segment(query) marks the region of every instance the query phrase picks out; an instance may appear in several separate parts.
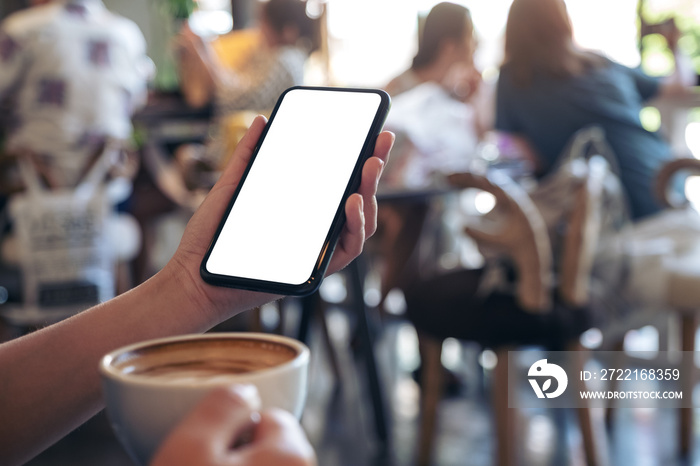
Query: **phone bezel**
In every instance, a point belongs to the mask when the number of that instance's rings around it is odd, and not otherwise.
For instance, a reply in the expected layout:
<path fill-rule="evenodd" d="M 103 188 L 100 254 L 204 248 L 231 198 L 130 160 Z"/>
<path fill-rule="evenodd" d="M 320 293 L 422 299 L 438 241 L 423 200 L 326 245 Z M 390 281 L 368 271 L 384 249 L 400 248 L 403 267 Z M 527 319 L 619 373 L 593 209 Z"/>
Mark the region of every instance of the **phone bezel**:
<path fill-rule="evenodd" d="M 381 131 L 389 111 L 391 100 L 388 94 L 381 89 L 334 87 L 304 86 L 294 86 L 284 91 L 280 96 L 262 133 L 254 149 L 249 162 L 218 226 L 200 266 L 200 274 L 203 280 L 212 285 L 293 296 L 306 296 L 317 290 L 321 283 L 345 222 L 345 204 L 349 196 L 359 188 L 362 170 L 365 162 L 373 153 L 377 137 Z M 381 100 L 370 128 L 368 132 L 347 185 L 311 274 L 305 282 L 300 284 L 293 284 L 211 273 L 207 270 L 206 265 L 234 204 L 271 126 L 274 122 L 276 114 L 286 95 L 295 90 L 365 93 L 373 93 L 379 95 Z"/>

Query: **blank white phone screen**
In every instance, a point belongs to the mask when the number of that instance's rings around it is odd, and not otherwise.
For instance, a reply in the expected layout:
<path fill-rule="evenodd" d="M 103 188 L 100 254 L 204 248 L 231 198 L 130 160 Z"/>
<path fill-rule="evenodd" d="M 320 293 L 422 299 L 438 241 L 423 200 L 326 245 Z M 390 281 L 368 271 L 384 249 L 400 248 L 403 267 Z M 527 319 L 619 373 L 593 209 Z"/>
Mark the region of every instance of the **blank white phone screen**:
<path fill-rule="evenodd" d="M 303 284 L 310 278 L 381 102 L 381 97 L 375 93 L 295 89 L 286 94 L 274 118 L 252 166 L 208 259 L 206 267 L 210 273 L 297 285 Z"/>

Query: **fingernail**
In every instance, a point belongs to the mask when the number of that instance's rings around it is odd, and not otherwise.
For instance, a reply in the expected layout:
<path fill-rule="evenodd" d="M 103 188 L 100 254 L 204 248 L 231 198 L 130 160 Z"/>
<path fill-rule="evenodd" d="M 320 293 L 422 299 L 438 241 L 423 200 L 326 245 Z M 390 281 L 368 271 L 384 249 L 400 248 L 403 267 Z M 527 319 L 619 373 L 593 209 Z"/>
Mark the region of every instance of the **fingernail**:
<path fill-rule="evenodd" d="M 380 169 L 377 178 L 375 186 L 375 190 L 378 185 L 379 183 L 379 181 L 383 173 L 386 163 L 381 159 L 378 160 L 382 163 L 380 163 Z"/>
<path fill-rule="evenodd" d="M 378 159 L 380 163 L 380 172 L 379 170 L 380 176 L 383 171 L 386 164 L 386 162 L 384 160 L 380 159 Z"/>

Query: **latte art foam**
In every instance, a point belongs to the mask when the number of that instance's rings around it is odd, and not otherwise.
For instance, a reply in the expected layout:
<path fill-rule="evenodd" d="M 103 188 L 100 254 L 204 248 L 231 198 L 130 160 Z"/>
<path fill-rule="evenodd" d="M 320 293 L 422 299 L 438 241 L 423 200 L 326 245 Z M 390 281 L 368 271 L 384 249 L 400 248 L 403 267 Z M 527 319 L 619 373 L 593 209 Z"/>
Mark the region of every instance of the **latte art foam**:
<path fill-rule="evenodd" d="M 232 375 L 241 374 L 265 368 L 260 366 L 259 362 L 248 360 L 215 360 L 211 361 L 174 362 L 169 364 L 143 368 L 137 368 L 130 372 L 131 375 L 146 377 L 152 380 L 156 380 L 164 382 L 182 383 L 189 382 L 203 382 L 201 381 L 213 382 L 224 379 Z"/>
<path fill-rule="evenodd" d="M 155 382 L 176 384 L 209 383 L 226 380 L 233 376 L 273 368 L 294 359 L 296 352 L 293 348 L 279 343 L 242 339 L 230 340 L 209 339 L 197 341 L 172 343 L 141 349 L 120 356 L 112 365 L 128 377 L 147 379 Z"/>

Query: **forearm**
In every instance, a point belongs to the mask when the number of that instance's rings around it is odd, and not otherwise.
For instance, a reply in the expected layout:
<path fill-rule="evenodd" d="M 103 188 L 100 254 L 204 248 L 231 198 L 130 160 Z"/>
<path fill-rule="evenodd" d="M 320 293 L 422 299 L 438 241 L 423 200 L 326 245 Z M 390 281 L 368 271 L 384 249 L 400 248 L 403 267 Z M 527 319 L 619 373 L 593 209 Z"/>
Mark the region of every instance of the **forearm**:
<path fill-rule="evenodd" d="M 187 277 L 171 272 L 166 268 L 146 283 L 112 300 L 52 326 L 0 346 L 0 371 L 2 378 L 0 384 L 0 411 L 3 420 L 0 424 L 0 457 L 3 464 L 21 463 L 31 458 L 91 417 L 103 407 L 97 366 L 101 357 L 112 350 L 134 342 L 177 334 L 202 332 L 217 324 L 221 317 L 207 308 L 208 304 L 193 302 L 189 289 L 192 285 L 184 282 Z M 232 306 L 231 315 L 244 310 L 242 300 L 240 307 Z"/>

